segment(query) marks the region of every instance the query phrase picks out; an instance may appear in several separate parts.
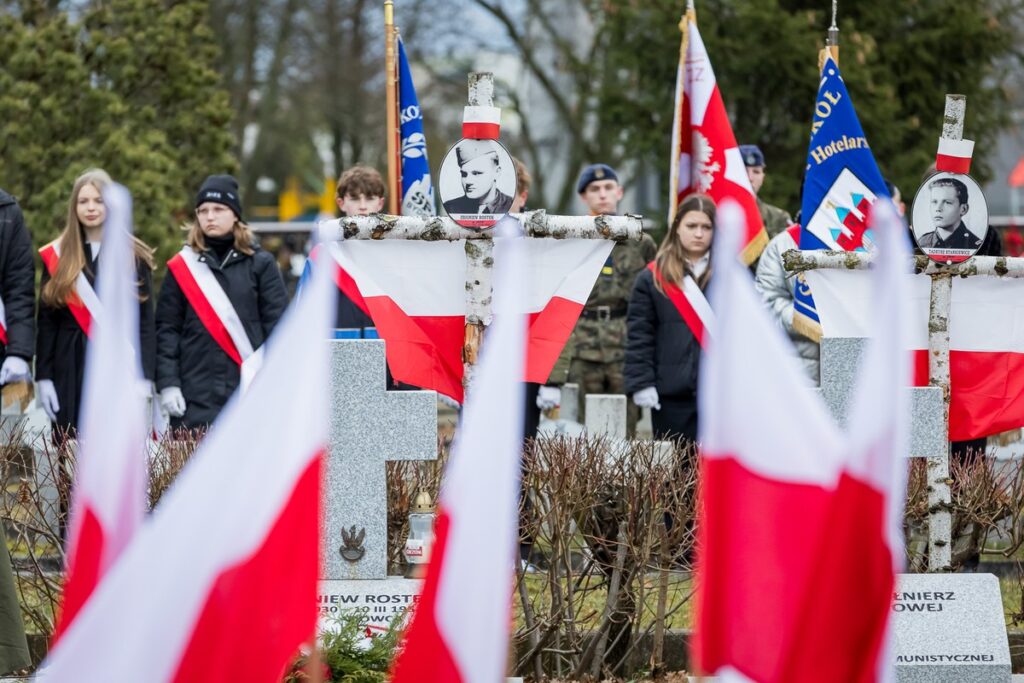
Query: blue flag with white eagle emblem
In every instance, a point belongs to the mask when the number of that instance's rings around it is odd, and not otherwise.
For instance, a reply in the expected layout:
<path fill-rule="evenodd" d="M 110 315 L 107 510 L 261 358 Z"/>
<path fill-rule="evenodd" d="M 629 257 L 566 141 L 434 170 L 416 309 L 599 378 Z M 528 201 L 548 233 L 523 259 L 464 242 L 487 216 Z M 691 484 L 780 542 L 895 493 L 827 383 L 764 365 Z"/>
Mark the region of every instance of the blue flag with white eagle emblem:
<path fill-rule="evenodd" d="M 423 120 L 403 42 L 399 38 L 398 43 L 399 104 L 402 191 L 401 202 L 401 214 L 424 217 L 436 215 L 433 188 L 427 156 L 426 141 L 423 130 Z"/>
<path fill-rule="evenodd" d="M 825 249 L 851 251 L 866 251 L 872 242 L 871 233 L 867 226 L 869 207 L 880 197 L 888 197 L 886 186 L 871 151 L 836 63 L 829 55 L 825 62 L 816 100 L 802 198 L 799 248 L 803 250 Z M 820 339 L 820 325 L 811 294 L 802 278 L 797 278 L 795 290 L 795 310 L 794 327 L 807 336 Z"/>

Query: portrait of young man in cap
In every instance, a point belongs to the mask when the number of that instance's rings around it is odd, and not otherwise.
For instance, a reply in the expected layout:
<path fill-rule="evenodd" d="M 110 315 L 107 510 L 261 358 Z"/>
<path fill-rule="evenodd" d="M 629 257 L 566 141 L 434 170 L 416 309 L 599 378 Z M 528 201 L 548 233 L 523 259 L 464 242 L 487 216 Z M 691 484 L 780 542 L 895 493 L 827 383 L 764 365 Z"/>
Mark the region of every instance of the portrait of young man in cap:
<path fill-rule="evenodd" d="M 515 187 L 515 170 L 506 151 L 493 140 L 464 139 L 455 146 L 455 154 L 463 196 L 456 197 L 443 201 L 444 209 L 450 214 L 484 214 L 501 215 L 508 212 L 513 202 L 513 197 L 499 189 L 503 185 Z M 442 175 L 448 172 L 443 163 Z"/>

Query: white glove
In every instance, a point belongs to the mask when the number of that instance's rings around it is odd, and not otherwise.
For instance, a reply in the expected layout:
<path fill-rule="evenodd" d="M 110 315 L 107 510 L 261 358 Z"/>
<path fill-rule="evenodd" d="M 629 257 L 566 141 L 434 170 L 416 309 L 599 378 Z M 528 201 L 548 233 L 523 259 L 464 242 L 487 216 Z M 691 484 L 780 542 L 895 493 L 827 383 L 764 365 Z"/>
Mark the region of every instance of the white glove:
<path fill-rule="evenodd" d="M 540 386 L 538 392 L 536 399 L 536 405 L 541 410 L 550 410 L 560 406 L 561 392 L 560 388 L 549 386 Z"/>
<path fill-rule="evenodd" d="M 160 402 L 165 411 L 171 416 L 176 417 L 180 417 L 184 415 L 186 410 L 186 402 L 179 387 L 172 386 L 164 389 L 160 392 Z"/>
<path fill-rule="evenodd" d="M 54 384 L 51 380 L 40 380 L 36 382 L 36 389 L 37 401 L 52 422 L 56 422 L 56 416 L 60 409 L 57 393 Z"/>
<path fill-rule="evenodd" d="M 4 385 L 16 381 L 26 381 L 30 379 L 31 375 L 28 362 L 21 358 L 16 356 L 7 356 L 0 368 L 0 385 Z"/>
<path fill-rule="evenodd" d="M 646 407 L 655 410 L 660 410 L 660 401 L 658 393 L 655 387 L 651 386 L 638 391 L 633 394 L 633 402 L 640 408 Z"/>

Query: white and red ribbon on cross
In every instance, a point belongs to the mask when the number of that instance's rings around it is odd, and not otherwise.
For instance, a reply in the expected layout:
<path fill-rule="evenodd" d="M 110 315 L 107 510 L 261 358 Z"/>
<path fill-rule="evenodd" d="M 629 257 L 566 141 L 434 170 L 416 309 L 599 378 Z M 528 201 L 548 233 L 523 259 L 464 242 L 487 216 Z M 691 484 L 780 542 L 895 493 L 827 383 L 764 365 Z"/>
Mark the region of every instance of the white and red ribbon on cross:
<path fill-rule="evenodd" d="M 464 110 L 462 130 L 462 137 L 469 139 L 499 139 L 500 133 L 500 108 L 491 106 L 465 106 Z"/>
<path fill-rule="evenodd" d="M 936 170 L 940 172 L 947 172 L 965 175 L 969 173 L 974 144 L 973 140 L 956 140 L 944 138 L 940 138 L 936 160 Z"/>

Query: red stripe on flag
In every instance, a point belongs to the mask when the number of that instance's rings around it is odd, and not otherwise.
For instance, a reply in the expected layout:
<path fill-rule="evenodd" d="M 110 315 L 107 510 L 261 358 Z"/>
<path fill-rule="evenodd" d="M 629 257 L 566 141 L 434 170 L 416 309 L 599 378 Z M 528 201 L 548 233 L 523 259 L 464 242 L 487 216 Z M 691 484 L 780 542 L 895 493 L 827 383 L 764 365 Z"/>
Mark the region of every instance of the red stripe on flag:
<path fill-rule="evenodd" d="M 679 287 L 673 283 L 666 283 L 653 261 L 647 266 L 661 286 L 667 297 L 674 306 L 702 348 L 705 348 L 705 331 L 703 323 L 685 295 Z"/>
<path fill-rule="evenodd" d="M 811 485 L 772 480 L 749 471 L 736 458 L 703 458 L 702 493 L 703 497 L 698 586 L 698 620 L 693 651 L 702 671 L 713 672 L 729 665 L 752 680 L 768 682 L 874 681 L 895 584 L 891 553 L 884 540 L 885 502 L 881 493 L 844 474 L 834 491 Z"/>
<path fill-rule="evenodd" d="M 463 397 L 462 380 L 463 376 L 462 353 L 465 331 L 465 316 L 409 316 L 392 300 L 385 296 L 366 297 L 365 302 L 381 338 L 386 341 L 386 353 L 388 365 L 395 379 L 415 386 L 438 391 L 460 402 Z"/>
<path fill-rule="evenodd" d="M 340 291 L 358 307 L 365 315 L 370 316 L 370 311 L 354 279 L 342 268 L 338 265 L 335 275 L 336 283 Z"/>
<path fill-rule="evenodd" d="M 950 350 L 950 374 L 951 388 L 949 441 L 960 441 L 979 438 L 1018 428 L 1024 423 L 1024 354 L 1009 352 L 989 352 Z M 928 353 L 923 349 L 914 352 L 914 386 L 928 386 Z"/>
<path fill-rule="evenodd" d="M 296 482 L 291 494 L 261 545 L 250 557 L 223 571 L 211 586 L 182 656 L 173 680 L 182 683 L 198 681 L 278 681 L 300 646 L 315 631 L 317 615 L 316 597 L 319 568 L 319 518 L 322 453 L 314 457 Z"/>
<path fill-rule="evenodd" d="M 335 281 L 340 291 L 360 309 L 365 315 L 370 316 L 369 309 L 354 279 L 340 266 L 334 258 L 329 259 L 335 265 Z M 317 244 L 311 251 L 308 258 L 315 264 L 318 262 L 320 249 L 323 245 Z"/>
<path fill-rule="evenodd" d="M 0 343 L 6 346 L 8 343 L 7 329 L 0 323 Z"/>
<path fill-rule="evenodd" d="M 500 124 L 496 123 L 476 122 L 464 122 L 462 125 L 462 137 L 469 139 L 492 139 L 497 140 L 500 136 Z"/>
<path fill-rule="evenodd" d="M 566 344 L 584 307 L 582 303 L 554 295 L 542 310 L 529 315 L 529 325 L 525 381 L 546 384 L 559 356 Z"/>
<path fill-rule="evenodd" d="M 80 299 L 76 292 L 72 291 L 65 302 L 70 312 L 85 334 L 89 337 L 91 329 L 91 315 Z M 55 273 L 60 260 L 52 243 L 39 250 L 39 254 L 52 279 Z"/>
<path fill-rule="evenodd" d="M 936 171 L 941 172 L 947 172 L 959 174 L 968 174 L 970 169 L 971 162 L 971 158 L 957 157 L 939 153 L 936 157 Z"/>
<path fill-rule="evenodd" d="M 184 260 L 179 254 L 174 256 L 168 263 L 168 269 L 174 276 L 184 295 L 200 320 L 209 333 L 226 354 L 241 367 L 242 361 L 239 352 L 224 325 L 203 293 Z"/>
<path fill-rule="evenodd" d="M 68 570 L 52 640 L 51 647 L 59 640 L 93 592 L 99 580 L 101 560 L 105 543 L 103 527 L 91 506 L 86 502 L 81 509 L 81 525 L 77 532 L 69 533 L 69 538 L 77 539 L 73 550 L 67 561 Z"/>
<path fill-rule="evenodd" d="M 452 654 L 442 636 L 437 621 L 437 611 L 438 589 L 443 570 L 451 517 L 442 507 L 436 523 L 436 538 L 431 561 L 429 565 L 422 592 L 416 606 L 412 622 L 403 639 L 403 648 L 395 664 L 391 679 L 391 683 L 461 683 L 463 679 Z"/>

